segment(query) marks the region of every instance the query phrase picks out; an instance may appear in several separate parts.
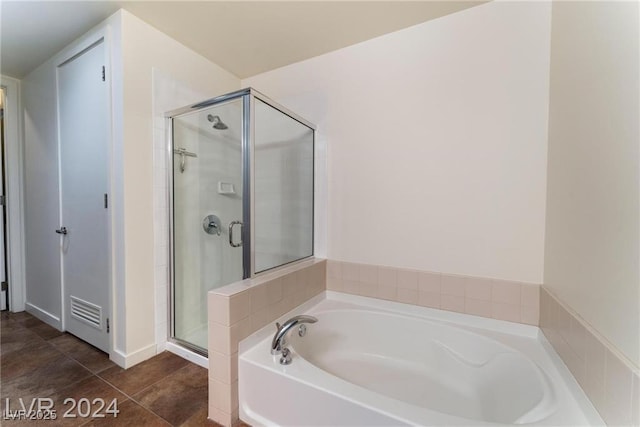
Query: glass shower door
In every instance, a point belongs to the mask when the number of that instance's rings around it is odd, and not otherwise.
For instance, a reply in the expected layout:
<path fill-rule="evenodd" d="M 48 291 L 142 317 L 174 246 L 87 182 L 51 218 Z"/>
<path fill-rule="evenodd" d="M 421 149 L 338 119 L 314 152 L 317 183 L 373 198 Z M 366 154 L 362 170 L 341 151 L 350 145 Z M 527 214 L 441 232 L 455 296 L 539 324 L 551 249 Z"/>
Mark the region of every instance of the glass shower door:
<path fill-rule="evenodd" d="M 207 348 L 207 291 L 243 279 L 242 221 L 243 217 L 242 145 L 243 137 L 243 99 L 239 98 L 224 103 L 173 118 L 172 128 L 173 172 L 173 212 L 171 229 L 173 233 L 173 288 L 171 330 L 174 339 L 204 353 Z"/>

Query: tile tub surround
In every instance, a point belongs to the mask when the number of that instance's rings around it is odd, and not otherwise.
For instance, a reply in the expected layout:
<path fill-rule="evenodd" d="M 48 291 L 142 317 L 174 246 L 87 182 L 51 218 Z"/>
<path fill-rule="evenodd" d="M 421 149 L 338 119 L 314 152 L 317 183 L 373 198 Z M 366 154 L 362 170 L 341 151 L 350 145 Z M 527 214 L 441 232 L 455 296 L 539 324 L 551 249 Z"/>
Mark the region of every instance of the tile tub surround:
<path fill-rule="evenodd" d="M 607 424 L 613 426 L 640 426 L 640 372 L 604 338 L 576 313 L 543 286 L 541 290 L 540 313 L 540 327 L 547 338 Z"/>
<path fill-rule="evenodd" d="M 327 264 L 327 289 L 335 291 L 411 304 L 491 318 L 533 325 L 538 325 L 539 317 L 539 285 L 510 281 L 431 272 L 329 260 Z"/>
<path fill-rule="evenodd" d="M 292 310 L 325 290 L 326 278 L 326 261 L 321 259 L 309 259 L 277 270 L 253 279 L 245 280 L 208 292 L 209 331 L 209 418 L 225 426 L 233 426 L 238 420 L 238 343 L 252 333 L 273 322 L 279 317 Z"/>

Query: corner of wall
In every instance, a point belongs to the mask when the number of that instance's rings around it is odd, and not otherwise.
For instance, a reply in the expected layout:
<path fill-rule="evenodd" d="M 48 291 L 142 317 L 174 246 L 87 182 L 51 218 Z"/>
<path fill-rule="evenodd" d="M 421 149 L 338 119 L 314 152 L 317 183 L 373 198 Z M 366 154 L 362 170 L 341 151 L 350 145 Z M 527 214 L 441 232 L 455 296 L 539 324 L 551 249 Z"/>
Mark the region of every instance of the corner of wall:
<path fill-rule="evenodd" d="M 640 363 L 640 286 L 640 170 L 638 160 L 640 153 L 640 128 L 637 116 L 640 112 L 640 100 L 632 88 L 640 87 L 640 8 L 636 2 L 553 2 L 551 48 L 545 234 L 544 287 L 617 349 L 637 367 Z"/>
<path fill-rule="evenodd" d="M 127 352 L 142 351 L 152 342 L 156 351 L 164 350 L 167 335 L 168 249 L 168 208 L 166 198 L 166 162 L 163 114 L 167 111 L 223 93 L 235 90 L 239 87 L 239 79 L 200 55 L 123 9 L 119 14 L 122 23 L 120 65 L 121 78 L 119 82 L 122 95 L 120 129 L 122 140 L 121 150 L 118 154 L 122 159 L 122 168 L 118 177 L 122 192 L 122 226 L 124 230 L 122 250 L 126 249 L 122 264 L 126 270 L 123 274 L 124 294 L 119 300 L 127 323 L 124 333 Z M 146 295 L 143 306 L 139 304 L 142 295 Z M 170 82 L 164 86 L 157 82 Z"/>
<path fill-rule="evenodd" d="M 137 350 L 131 353 L 126 353 L 120 350 L 115 349 L 110 352 L 110 359 L 119 366 L 125 369 L 127 369 L 152 357 L 157 354 L 155 344 L 152 344 Z"/>
<path fill-rule="evenodd" d="M 622 354 L 609 341 L 590 326 L 584 319 L 543 285 L 541 289 L 540 312 L 540 327 L 546 337 L 575 378 L 604 420 L 609 425 L 640 425 L 640 370 Z"/>
<path fill-rule="evenodd" d="M 35 317 L 49 325 L 61 331 L 63 330 L 62 326 L 62 322 L 60 317 L 54 315 L 39 307 L 34 304 L 27 302 L 25 305 L 25 311 L 31 314 Z"/>

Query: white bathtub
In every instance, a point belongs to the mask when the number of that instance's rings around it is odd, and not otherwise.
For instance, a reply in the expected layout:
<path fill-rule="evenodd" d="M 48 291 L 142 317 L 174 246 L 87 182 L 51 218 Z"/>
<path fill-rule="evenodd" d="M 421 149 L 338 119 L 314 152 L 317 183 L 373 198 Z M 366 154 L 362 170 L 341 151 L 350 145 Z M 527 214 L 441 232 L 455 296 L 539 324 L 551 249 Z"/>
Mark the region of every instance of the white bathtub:
<path fill-rule="evenodd" d="M 602 425 L 603 422 L 537 328 L 488 319 L 331 292 L 327 292 L 327 298 L 303 310 L 319 319 L 317 323 L 309 325 L 307 335 L 301 338 L 292 330 L 289 341 L 293 359 L 289 366 L 280 365 L 277 357 L 270 355 L 270 344 L 275 327 L 265 328 L 241 343 L 239 362 L 239 399 L 241 419 L 252 425 L 323 426 L 362 425 L 497 425 L 522 424 L 545 425 Z"/>

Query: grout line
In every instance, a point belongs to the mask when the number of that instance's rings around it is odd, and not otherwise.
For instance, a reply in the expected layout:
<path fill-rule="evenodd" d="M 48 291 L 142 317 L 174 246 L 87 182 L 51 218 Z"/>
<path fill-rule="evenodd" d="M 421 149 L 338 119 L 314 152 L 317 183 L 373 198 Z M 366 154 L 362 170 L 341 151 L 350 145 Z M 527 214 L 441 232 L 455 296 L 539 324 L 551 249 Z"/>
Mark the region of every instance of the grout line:
<path fill-rule="evenodd" d="M 169 377 L 175 374 L 188 367 L 190 366 L 188 365 L 193 363 L 188 361 L 186 361 L 190 364 L 185 365 L 185 366 L 174 371 L 168 374 L 159 380 L 142 389 L 135 393 L 136 394 L 142 393 L 144 391 L 150 388 Z M 130 395 L 131 400 L 132 400 L 138 403 L 142 406 L 144 407 L 144 405 L 143 404 L 139 402 L 131 396 Z"/>
<path fill-rule="evenodd" d="M 118 392 L 122 394 L 127 398 L 125 401 L 130 399 L 130 397 L 125 393 L 123 391 L 116 387 L 115 386 L 99 376 L 94 374 L 95 377 L 104 383 Z"/>
<path fill-rule="evenodd" d="M 130 401 L 139 406 L 144 410 L 152 414 L 166 422 L 168 424 L 174 426 L 171 422 L 155 412 L 150 408 L 145 405 L 140 401 L 129 395 L 104 379 L 95 375 L 97 377 L 111 387 L 124 395 L 127 399 L 123 402 Z M 160 380 L 137 392 L 134 394 L 138 394 L 160 382 L 170 376 L 187 367 L 186 366 L 179 369 L 164 377 Z"/>
<path fill-rule="evenodd" d="M 168 421 L 150 409 L 145 406 L 140 402 L 111 383 L 105 379 L 97 375 L 94 375 L 99 379 L 115 390 L 124 395 L 126 398 L 123 402 L 131 401 L 136 405 L 140 406 L 144 410 L 152 414 L 171 425 Z M 86 422 L 88 423 L 81 424 L 81 426 L 88 425 L 91 421 Z M 147 389 L 148 387 L 144 389 L 139 391 L 138 394 L 142 391 Z M 151 385 L 158 384 L 156 382 Z M 179 369 L 174 372 L 177 372 L 181 369 Z"/>
<path fill-rule="evenodd" d="M 173 427 L 173 425 L 163 418 L 154 412 L 149 410 L 146 408 L 140 405 L 136 402 L 132 400 L 130 401 L 132 401 L 134 405 L 140 406 L 142 410 L 148 412 L 157 418 L 158 418 L 163 421 L 169 425 Z M 88 419 L 85 423 L 80 424 L 79 427 L 87 426 L 94 422 L 96 420 L 92 419 Z M 126 403 L 126 399 L 124 402 Z"/>
<path fill-rule="evenodd" d="M 156 381 L 144 388 L 140 390 L 135 392 L 134 394 L 138 394 L 147 389 L 155 385 L 170 376 L 189 366 L 188 364 L 183 367 L 176 370 L 166 375 L 157 381 Z M 126 393 L 122 390 L 117 387 L 107 380 L 97 374 L 94 374 L 106 383 L 126 396 L 131 400 L 139 404 L 144 407 L 144 406 L 137 401 L 133 396 Z M 187 361 L 189 363 L 193 363 L 188 361 Z M 100 371 L 101 373 L 105 371 Z"/>
<path fill-rule="evenodd" d="M 58 349 L 59 352 L 73 360 L 81 366 L 86 369 L 93 374 L 97 376 L 97 374 L 102 372 L 110 368 L 114 366 L 107 366 L 101 369 L 94 372 L 94 371 L 77 359 L 70 354 L 60 349 Z M 55 345 L 52 346 L 56 347 Z"/>
<path fill-rule="evenodd" d="M 89 368 L 89 367 L 82 363 L 70 354 L 60 349 L 54 344 L 50 343 L 49 340 L 46 340 L 47 344 L 54 348 L 63 355 L 67 357 L 75 362 L 91 373 L 92 375 L 97 376 L 97 373 L 101 372 L 111 367 L 109 366 L 95 372 Z M 86 343 L 84 344 L 91 345 L 87 343 Z M 75 336 L 73 337 L 77 339 Z"/>
<path fill-rule="evenodd" d="M 113 384 L 104 378 L 96 374 L 95 375 L 95 376 L 107 384 L 111 387 L 125 396 L 130 400 L 133 400 L 131 396 Z"/>

